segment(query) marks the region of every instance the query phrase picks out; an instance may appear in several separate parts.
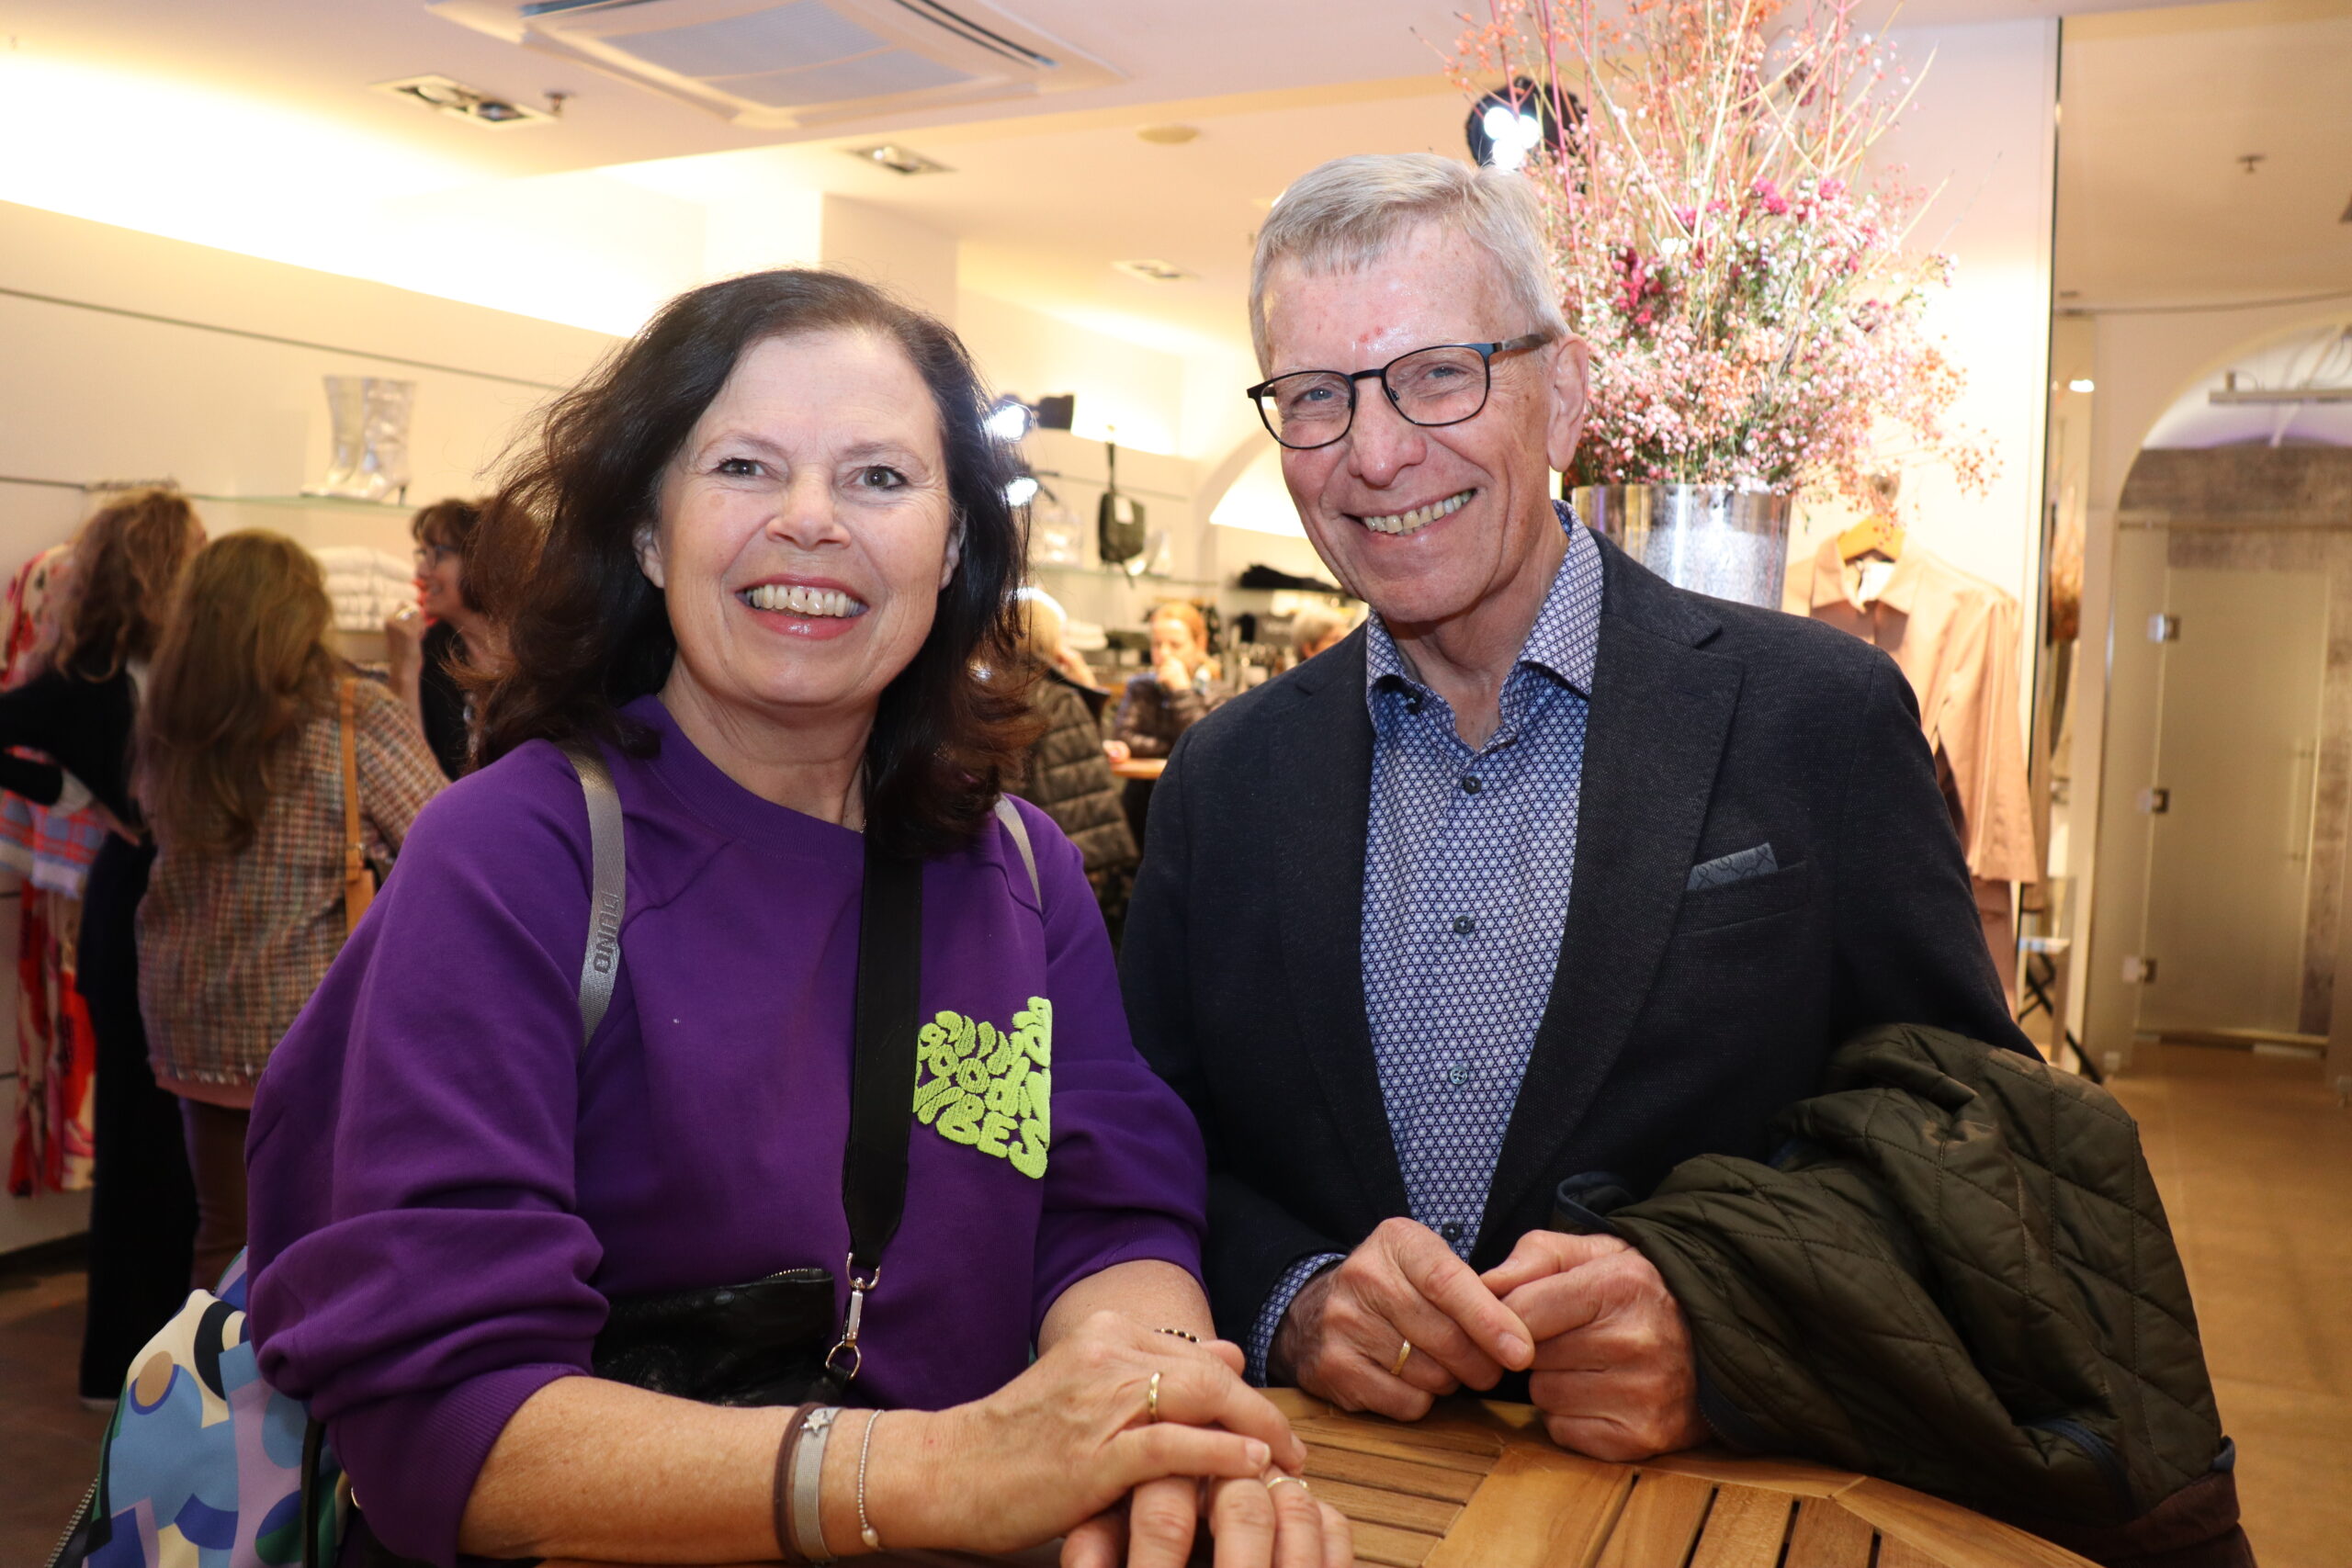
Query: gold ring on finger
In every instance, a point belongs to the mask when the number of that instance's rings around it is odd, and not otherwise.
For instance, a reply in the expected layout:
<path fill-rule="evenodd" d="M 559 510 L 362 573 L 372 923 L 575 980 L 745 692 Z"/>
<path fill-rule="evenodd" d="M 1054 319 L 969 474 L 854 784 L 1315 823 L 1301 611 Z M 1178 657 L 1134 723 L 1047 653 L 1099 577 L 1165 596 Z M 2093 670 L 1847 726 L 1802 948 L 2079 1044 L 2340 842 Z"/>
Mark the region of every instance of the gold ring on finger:
<path fill-rule="evenodd" d="M 1303 1491 L 1311 1494 L 1311 1490 L 1302 1478 L 1286 1473 L 1278 1473 L 1265 1482 L 1265 1485 L 1270 1492 L 1276 1486 L 1286 1483 L 1299 1485 Z"/>
<path fill-rule="evenodd" d="M 1148 1387 L 1147 1412 L 1148 1422 L 1155 1424 L 1160 1422 L 1159 1398 L 1162 1372 L 1155 1370 L 1150 1376 Z"/>
<path fill-rule="evenodd" d="M 1414 1348 L 1409 1341 L 1405 1341 L 1400 1346 L 1390 1369 L 1392 1377 L 1401 1377 L 1408 1360 L 1414 1352 Z"/>

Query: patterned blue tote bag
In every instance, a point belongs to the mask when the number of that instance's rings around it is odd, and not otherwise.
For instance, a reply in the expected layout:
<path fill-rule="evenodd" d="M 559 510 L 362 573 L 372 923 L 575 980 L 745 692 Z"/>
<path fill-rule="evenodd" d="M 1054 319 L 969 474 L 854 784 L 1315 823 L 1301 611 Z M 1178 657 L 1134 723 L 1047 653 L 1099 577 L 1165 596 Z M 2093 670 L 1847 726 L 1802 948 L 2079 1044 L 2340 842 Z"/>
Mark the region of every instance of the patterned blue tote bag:
<path fill-rule="evenodd" d="M 228 1268 L 217 1292 L 198 1291 L 136 1357 L 103 1442 L 99 1473 L 51 1562 L 51 1568 L 287 1568 L 332 1562 L 349 1504 L 332 1450 L 301 1404 L 270 1388 L 260 1374 L 254 1345 L 245 1335 L 247 1270 L 242 1251 Z"/>

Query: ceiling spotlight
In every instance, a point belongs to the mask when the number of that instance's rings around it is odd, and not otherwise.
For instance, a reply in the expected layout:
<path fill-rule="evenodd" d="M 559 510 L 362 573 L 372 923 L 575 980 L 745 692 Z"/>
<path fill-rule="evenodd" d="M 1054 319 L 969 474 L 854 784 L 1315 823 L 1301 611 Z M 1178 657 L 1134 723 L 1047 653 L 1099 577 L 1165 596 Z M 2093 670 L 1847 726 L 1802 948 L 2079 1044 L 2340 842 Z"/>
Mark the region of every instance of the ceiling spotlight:
<path fill-rule="evenodd" d="M 1138 138 L 1150 144 L 1172 146 L 1188 143 L 1202 135 L 1200 130 L 1193 126 L 1171 123 L 1141 127 L 1137 132 Z"/>
<path fill-rule="evenodd" d="M 1151 259 L 1131 259 L 1112 262 L 1114 268 L 1134 277 L 1158 283 L 1171 283 L 1197 280 L 1198 275 L 1162 260 Z"/>
<path fill-rule="evenodd" d="M 2089 378 L 2075 378 L 2067 381 L 2067 389 L 2070 392 L 2080 393 L 2089 393 L 2095 391 L 2095 380 Z"/>
<path fill-rule="evenodd" d="M 850 155 L 871 163 L 903 175 L 953 172 L 949 167 L 923 154 L 896 143 L 884 143 L 868 146 L 846 149 Z"/>
<path fill-rule="evenodd" d="M 435 110 L 487 127 L 497 128 L 521 124 L 548 123 L 559 116 L 569 93 L 548 93 L 549 109 L 544 110 L 522 105 L 468 85 L 445 75 L 435 73 L 375 84 L 374 88 L 418 102 Z"/>
<path fill-rule="evenodd" d="M 984 428 L 990 436 L 999 441 L 1009 444 L 1020 442 L 1036 425 L 1035 412 L 1029 404 L 1009 395 L 998 399 L 984 418 Z"/>
<path fill-rule="evenodd" d="M 1582 111 L 1578 99 L 1556 87 L 1541 88 L 1530 79 L 1522 76 L 1478 99 L 1472 107 L 1465 124 L 1465 135 L 1473 159 L 1480 164 L 1512 170 L 1520 168 L 1539 146 L 1563 144 L 1566 129 L 1581 122 Z"/>
<path fill-rule="evenodd" d="M 1021 475 L 1009 481 L 1005 488 L 1004 494 L 1007 504 L 1013 507 L 1024 506 L 1034 500 L 1040 491 L 1040 483 L 1034 476 Z"/>

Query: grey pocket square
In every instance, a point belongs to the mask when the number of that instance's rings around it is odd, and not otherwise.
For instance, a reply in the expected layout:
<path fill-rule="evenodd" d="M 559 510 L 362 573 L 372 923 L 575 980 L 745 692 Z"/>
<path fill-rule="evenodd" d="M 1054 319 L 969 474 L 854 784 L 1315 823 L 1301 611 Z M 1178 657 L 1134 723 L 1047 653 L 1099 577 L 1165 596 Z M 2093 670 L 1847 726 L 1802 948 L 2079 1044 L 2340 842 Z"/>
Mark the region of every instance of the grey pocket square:
<path fill-rule="evenodd" d="M 1780 868 L 1772 848 L 1769 842 L 1700 863 L 1690 871 L 1686 886 L 1687 892 L 1717 887 L 1774 873 Z"/>

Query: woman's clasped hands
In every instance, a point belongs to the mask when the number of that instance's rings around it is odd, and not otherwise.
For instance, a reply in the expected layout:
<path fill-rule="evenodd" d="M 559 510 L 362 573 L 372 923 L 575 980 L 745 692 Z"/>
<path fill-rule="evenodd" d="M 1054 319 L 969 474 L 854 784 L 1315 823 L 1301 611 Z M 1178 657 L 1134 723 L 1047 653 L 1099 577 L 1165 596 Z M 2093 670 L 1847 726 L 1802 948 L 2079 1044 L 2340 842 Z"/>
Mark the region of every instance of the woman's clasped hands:
<path fill-rule="evenodd" d="M 880 1537 L 891 1545 L 1009 1551 L 1063 1535 L 1062 1568 L 1182 1568 L 1204 1519 L 1214 1536 L 1216 1568 L 1345 1568 L 1353 1559 L 1347 1520 L 1314 1497 L 1299 1475 L 1306 1452 L 1278 1409 L 1241 1379 L 1242 1353 L 1230 1343 L 1193 1344 L 1107 1311 L 1092 1315 L 993 1395 L 928 1416 L 889 1416 L 876 1431 L 869 1485 Z"/>

